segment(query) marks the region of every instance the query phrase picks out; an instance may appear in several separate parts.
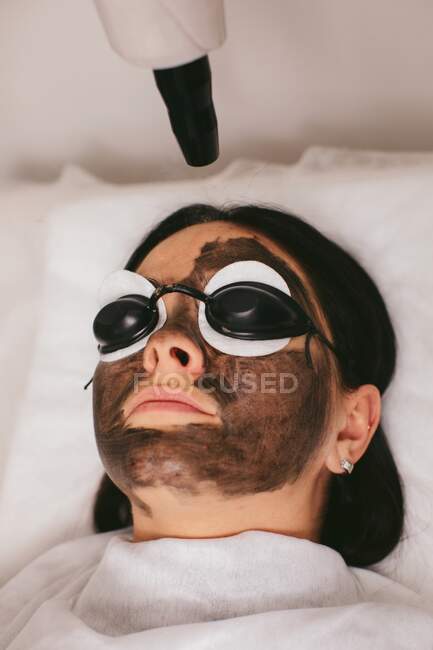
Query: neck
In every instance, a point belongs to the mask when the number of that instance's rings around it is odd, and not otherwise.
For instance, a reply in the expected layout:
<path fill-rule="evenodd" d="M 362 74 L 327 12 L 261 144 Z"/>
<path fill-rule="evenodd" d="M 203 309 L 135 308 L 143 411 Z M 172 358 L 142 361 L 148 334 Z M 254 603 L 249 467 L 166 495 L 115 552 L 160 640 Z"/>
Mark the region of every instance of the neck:
<path fill-rule="evenodd" d="M 179 491 L 169 487 L 138 488 L 131 503 L 133 521 L 133 541 L 137 542 L 165 537 L 192 538 L 209 538 L 230 536 L 248 530 L 262 530 L 307 539 L 314 542 L 319 542 L 328 481 L 329 475 L 322 473 L 312 479 L 311 475 L 277 490 L 237 497 L 223 497 L 215 490 L 211 488 L 203 489 L 199 495 L 186 496 Z"/>

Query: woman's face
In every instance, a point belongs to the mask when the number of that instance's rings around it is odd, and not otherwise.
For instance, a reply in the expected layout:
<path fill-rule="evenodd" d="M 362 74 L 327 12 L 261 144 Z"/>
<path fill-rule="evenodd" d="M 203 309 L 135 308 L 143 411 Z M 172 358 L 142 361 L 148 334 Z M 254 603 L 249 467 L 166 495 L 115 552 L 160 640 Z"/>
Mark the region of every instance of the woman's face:
<path fill-rule="evenodd" d="M 305 335 L 291 338 L 285 347 L 269 354 L 243 356 L 236 354 L 236 340 L 232 353 L 222 352 L 209 344 L 203 337 L 198 324 L 199 302 L 190 296 L 176 292 L 163 295 L 167 318 L 164 325 L 149 337 L 144 348 L 115 361 L 99 361 L 93 381 L 95 435 L 100 455 L 109 476 L 132 501 L 145 508 L 144 489 L 163 485 L 190 495 L 199 494 L 208 487 L 216 490 L 224 496 L 238 496 L 273 490 L 296 480 L 325 439 L 332 412 L 336 387 L 333 377 L 336 373 L 332 355 L 313 337 L 311 347 L 314 369 L 308 368 L 304 354 Z M 187 227 L 155 246 L 135 272 L 164 284 L 177 282 L 203 290 L 211 278 L 229 264 L 245 260 L 254 260 L 268 266 L 284 278 L 292 295 L 331 342 L 332 335 L 306 276 L 295 260 L 276 244 L 260 233 L 228 223 L 214 222 Z M 199 404 L 203 410 L 162 410 L 154 401 L 152 408 L 131 410 L 138 393 L 149 385 L 164 386 L 173 393 L 185 393 Z"/>

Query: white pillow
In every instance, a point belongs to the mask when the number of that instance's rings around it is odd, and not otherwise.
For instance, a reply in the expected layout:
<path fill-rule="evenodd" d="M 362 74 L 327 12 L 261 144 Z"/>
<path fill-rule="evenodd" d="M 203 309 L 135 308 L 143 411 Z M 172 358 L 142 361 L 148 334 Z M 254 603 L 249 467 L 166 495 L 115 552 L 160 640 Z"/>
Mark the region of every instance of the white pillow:
<path fill-rule="evenodd" d="M 376 569 L 429 597 L 433 596 L 433 535 L 431 513 L 433 450 L 430 392 L 433 384 L 433 358 L 432 265 L 433 154 L 390 154 L 315 148 L 308 150 L 297 165 L 289 166 L 244 159 L 235 160 L 222 173 L 198 180 L 116 186 L 103 183 L 68 165 L 61 179 L 50 188 L 57 204 L 48 211 L 45 207 L 29 220 L 16 215 L 13 200 L 2 218 L 2 231 L 13 226 L 13 235 L 8 240 L 8 259 L 2 259 L 3 294 L 8 316 L 2 320 L 2 367 L 6 368 L 7 388 L 1 405 L 11 432 L 0 506 L 0 520 L 5 531 L 0 537 L 1 572 L 3 581 L 45 549 L 61 541 L 91 532 L 91 502 L 103 472 L 94 441 L 91 390 L 83 391 L 98 359 L 90 327 L 95 314 L 97 289 L 108 272 L 121 268 L 150 227 L 174 210 L 191 202 L 224 203 L 258 202 L 292 211 L 304 218 L 356 256 L 374 278 L 383 293 L 395 325 L 399 343 L 399 360 L 396 375 L 383 400 L 384 426 L 405 484 L 407 497 L 407 537 Z M 21 196 L 36 190 L 22 187 Z M 24 245 L 24 234 L 31 235 Z"/>

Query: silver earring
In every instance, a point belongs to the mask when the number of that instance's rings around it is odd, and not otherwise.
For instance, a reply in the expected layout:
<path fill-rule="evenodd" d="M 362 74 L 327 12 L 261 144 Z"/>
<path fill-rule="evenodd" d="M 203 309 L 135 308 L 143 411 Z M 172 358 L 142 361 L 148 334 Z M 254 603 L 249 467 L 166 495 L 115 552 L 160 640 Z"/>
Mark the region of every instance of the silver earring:
<path fill-rule="evenodd" d="M 355 465 L 345 458 L 340 461 L 340 465 L 343 470 L 344 470 L 346 474 L 350 474 L 352 471 Z"/>

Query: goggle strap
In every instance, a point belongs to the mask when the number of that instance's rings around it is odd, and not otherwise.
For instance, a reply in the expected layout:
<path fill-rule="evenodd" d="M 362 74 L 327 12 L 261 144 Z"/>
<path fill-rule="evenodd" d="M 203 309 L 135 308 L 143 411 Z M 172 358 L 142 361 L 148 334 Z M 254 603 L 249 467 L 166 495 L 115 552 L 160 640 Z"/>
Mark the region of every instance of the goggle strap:
<path fill-rule="evenodd" d="M 310 351 L 310 341 L 313 335 L 316 335 L 338 358 L 338 354 L 336 349 L 331 342 L 326 339 L 320 332 L 314 328 L 308 331 L 306 340 L 305 349 L 305 353 L 307 362 L 307 366 L 311 369 L 313 369 L 312 359 Z"/>
<path fill-rule="evenodd" d="M 325 344 L 326 344 L 329 349 L 338 357 L 338 354 L 336 349 L 332 343 L 327 339 L 319 332 L 317 332 L 317 335 L 320 340 Z"/>
<path fill-rule="evenodd" d="M 91 384 L 93 380 L 93 375 L 92 377 L 87 383 L 84 387 L 84 390 L 86 390 L 90 384 Z"/>

